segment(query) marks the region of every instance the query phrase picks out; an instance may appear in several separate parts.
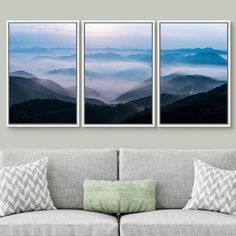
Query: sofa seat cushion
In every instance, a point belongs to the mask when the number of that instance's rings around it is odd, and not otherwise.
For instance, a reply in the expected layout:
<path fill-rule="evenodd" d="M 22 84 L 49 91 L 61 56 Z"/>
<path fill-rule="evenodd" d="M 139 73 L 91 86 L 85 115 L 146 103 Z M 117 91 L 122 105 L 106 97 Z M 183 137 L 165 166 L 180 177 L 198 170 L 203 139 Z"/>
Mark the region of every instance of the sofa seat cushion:
<path fill-rule="evenodd" d="M 50 210 L 46 211 L 29 212 L 13 215 L 2 218 L 0 218 L 0 235 L 9 236 L 76 236 L 118 236 L 118 222 L 116 217 L 99 213 L 90 212 L 81 210 Z"/>
<path fill-rule="evenodd" d="M 227 214 L 213 212 L 194 210 L 159 210 L 156 211 L 126 215 L 122 216 L 120 221 L 121 227 L 121 236 L 135 236 L 139 235 L 146 236 L 195 236 L 199 235 L 204 236 L 229 236 L 236 235 L 236 216 L 227 215 Z"/>

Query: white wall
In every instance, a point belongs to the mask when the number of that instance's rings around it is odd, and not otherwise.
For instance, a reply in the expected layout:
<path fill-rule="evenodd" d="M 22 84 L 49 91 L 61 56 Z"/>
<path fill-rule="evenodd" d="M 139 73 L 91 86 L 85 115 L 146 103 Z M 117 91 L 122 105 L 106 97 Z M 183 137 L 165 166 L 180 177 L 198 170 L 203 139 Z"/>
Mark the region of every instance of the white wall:
<path fill-rule="evenodd" d="M 108 147 L 169 148 L 236 148 L 235 112 L 236 98 L 234 91 L 236 91 L 236 83 L 234 83 L 235 54 L 234 50 L 236 21 L 236 13 L 235 15 L 236 3 L 234 0 L 221 1 L 205 0 L 99 0 L 34 0 L 1 0 L 0 7 L 0 148 L 85 148 Z M 6 85 L 7 81 L 6 68 L 6 20 L 73 20 L 78 20 L 231 20 L 232 24 L 232 74 L 232 128 L 6 128 Z"/>

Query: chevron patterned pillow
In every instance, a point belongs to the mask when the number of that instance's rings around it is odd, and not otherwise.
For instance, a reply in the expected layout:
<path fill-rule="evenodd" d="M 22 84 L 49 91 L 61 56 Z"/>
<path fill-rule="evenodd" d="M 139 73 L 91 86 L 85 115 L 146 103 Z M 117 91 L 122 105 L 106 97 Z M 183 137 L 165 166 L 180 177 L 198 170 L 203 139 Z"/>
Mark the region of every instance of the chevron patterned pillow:
<path fill-rule="evenodd" d="M 194 184 L 191 196 L 191 198 L 187 204 L 183 209 L 206 210 L 220 212 L 230 214 L 236 214 L 236 171 L 225 170 L 213 167 L 205 163 L 200 160 L 194 160 Z"/>
<path fill-rule="evenodd" d="M 24 165 L 8 167 L 3 167 L 0 171 L 0 217 L 6 216 L 12 214 L 29 211 L 38 210 L 55 209 L 53 202 L 50 196 L 50 193 L 48 189 L 47 176 L 47 166 L 48 158 L 44 158 L 35 162 Z"/>

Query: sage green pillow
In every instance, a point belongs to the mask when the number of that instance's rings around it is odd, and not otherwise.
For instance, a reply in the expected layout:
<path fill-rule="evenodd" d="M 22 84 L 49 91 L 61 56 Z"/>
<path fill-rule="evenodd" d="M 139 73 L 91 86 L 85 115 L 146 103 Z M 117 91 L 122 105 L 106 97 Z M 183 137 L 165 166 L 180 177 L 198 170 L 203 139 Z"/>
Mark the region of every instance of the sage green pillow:
<path fill-rule="evenodd" d="M 155 210 L 155 206 L 156 202 L 155 197 L 155 185 L 154 181 L 150 180 L 132 181 L 108 181 L 88 180 L 84 180 L 84 209 L 86 210 L 98 212 L 111 214 L 120 213 L 131 213 L 140 212 L 151 211 Z"/>

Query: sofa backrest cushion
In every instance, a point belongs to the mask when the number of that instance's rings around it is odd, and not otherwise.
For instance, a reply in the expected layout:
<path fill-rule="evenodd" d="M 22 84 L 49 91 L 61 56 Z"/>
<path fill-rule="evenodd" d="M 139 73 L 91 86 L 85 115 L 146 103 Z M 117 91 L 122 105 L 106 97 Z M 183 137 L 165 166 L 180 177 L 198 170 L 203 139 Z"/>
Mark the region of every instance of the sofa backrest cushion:
<path fill-rule="evenodd" d="M 119 176 L 121 180 L 130 180 L 153 179 L 156 183 L 156 205 L 158 209 L 175 208 L 183 208 L 191 197 L 192 188 L 193 186 L 194 172 L 193 163 L 194 159 L 199 159 L 216 167 L 231 170 L 236 170 L 236 150 L 169 150 L 154 150 L 122 149 L 120 150 L 119 171 Z"/>
<path fill-rule="evenodd" d="M 4 150 L 0 151 L 0 168 L 3 166 L 11 166 L 25 164 L 48 156 L 48 170 L 47 174 L 48 180 L 48 185 L 50 193 L 56 208 L 63 209 L 83 209 L 83 183 L 86 178 L 101 180 L 117 180 L 117 151 L 112 149 L 86 150 L 79 150 Z"/>

